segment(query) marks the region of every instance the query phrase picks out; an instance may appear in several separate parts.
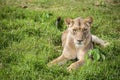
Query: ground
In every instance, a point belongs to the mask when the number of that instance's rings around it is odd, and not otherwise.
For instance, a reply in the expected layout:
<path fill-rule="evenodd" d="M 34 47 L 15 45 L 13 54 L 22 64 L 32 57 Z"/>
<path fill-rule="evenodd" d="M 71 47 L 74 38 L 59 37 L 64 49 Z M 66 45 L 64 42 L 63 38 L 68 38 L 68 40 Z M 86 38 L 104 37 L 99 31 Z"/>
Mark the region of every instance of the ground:
<path fill-rule="evenodd" d="M 120 23 L 120 12 L 119 14 L 120 9 L 119 0 L 106 0 L 98 0 L 96 3 L 96 0 L 0 0 L 0 79 L 3 80 L 119 80 L 120 78 Z M 85 64 L 80 67 L 80 68 L 69 73 L 66 69 L 74 60 L 70 61 L 66 64 L 62 66 L 56 66 L 58 65 L 51 67 L 52 68 L 47 67 L 47 63 L 57 57 L 62 53 L 61 40 L 61 36 L 62 32 L 66 29 L 64 22 L 61 29 L 58 29 L 55 24 L 56 20 L 60 15 L 63 21 L 66 18 L 75 18 L 81 16 L 79 17 L 85 18 L 89 16 L 93 17 L 94 21 L 92 25 L 91 31 L 92 33 L 109 42 L 110 42 L 110 45 L 105 48 L 95 45 L 95 49 L 99 50 L 99 53 L 103 55 L 100 59 L 96 61 L 96 60 L 91 61 L 90 59 L 86 58 L 86 60 Z"/>

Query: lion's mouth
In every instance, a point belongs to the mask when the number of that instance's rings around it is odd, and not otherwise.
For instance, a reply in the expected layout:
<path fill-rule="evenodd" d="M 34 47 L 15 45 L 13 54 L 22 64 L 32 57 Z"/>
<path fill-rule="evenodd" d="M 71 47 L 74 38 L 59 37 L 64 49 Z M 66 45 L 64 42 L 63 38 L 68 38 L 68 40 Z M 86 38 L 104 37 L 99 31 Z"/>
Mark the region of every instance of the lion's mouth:
<path fill-rule="evenodd" d="M 79 45 L 80 45 L 84 44 L 81 42 L 76 43 Z"/>
<path fill-rule="evenodd" d="M 81 47 L 83 46 L 83 42 L 78 42 L 74 44 L 76 45 L 74 46 Z"/>

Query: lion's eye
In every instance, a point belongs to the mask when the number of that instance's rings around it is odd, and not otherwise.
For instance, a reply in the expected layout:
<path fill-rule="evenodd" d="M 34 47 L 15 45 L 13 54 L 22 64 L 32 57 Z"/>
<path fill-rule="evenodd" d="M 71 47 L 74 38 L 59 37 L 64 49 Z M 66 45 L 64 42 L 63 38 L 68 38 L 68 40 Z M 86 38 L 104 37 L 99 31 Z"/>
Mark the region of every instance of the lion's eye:
<path fill-rule="evenodd" d="M 74 29 L 73 28 L 73 32 L 76 32 L 78 30 Z"/>
<path fill-rule="evenodd" d="M 87 31 L 86 27 L 84 30 L 85 31 Z"/>

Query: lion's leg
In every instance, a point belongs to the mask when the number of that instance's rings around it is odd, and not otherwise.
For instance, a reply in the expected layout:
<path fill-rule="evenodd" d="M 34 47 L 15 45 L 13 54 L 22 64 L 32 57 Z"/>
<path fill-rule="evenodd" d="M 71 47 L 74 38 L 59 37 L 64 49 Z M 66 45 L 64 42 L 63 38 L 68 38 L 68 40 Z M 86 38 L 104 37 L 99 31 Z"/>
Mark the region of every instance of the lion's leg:
<path fill-rule="evenodd" d="M 97 43 L 95 44 L 100 44 L 100 45 L 105 47 L 105 45 L 106 47 L 109 43 L 101 39 L 94 35 L 92 35 L 92 42 Z"/>
<path fill-rule="evenodd" d="M 49 63 L 48 62 L 48 66 L 51 66 L 56 64 L 61 65 L 67 62 L 68 59 L 64 57 L 66 56 L 62 55 L 60 56 Z"/>
<path fill-rule="evenodd" d="M 81 49 L 77 55 L 77 57 L 78 61 L 75 62 L 70 65 L 67 69 L 68 71 L 72 71 L 71 70 L 79 68 L 84 62 L 84 57 L 87 51 L 81 51 Z"/>

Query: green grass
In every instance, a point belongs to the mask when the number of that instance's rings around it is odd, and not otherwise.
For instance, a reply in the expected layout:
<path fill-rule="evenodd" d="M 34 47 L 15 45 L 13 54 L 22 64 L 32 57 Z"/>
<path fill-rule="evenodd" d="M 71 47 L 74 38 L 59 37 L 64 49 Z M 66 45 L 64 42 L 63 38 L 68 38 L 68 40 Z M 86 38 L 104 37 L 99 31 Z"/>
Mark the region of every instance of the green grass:
<path fill-rule="evenodd" d="M 120 24 L 119 26 L 120 20 L 120 5 L 118 4 L 113 4 L 105 2 L 99 6 L 95 6 L 96 1 L 94 0 L 30 0 L 0 0 L 0 80 L 119 80 L 120 78 Z M 91 32 L 96 35 L 103 39 L 108 41 L 111 43 L 109 47 L 103 48 L 99 46 L 94 47 L 100 51 L 98 52 L 105 55 L 105 60 L 93 61 L 88 60 L 90 59 L 86 59 L 86 63 L 80 68 L 76 70 L 71 73 L 67 72 L 66 68 L 74 61 L 70 61 L 66 64 L 62 66 L 54 66 L 50 68 L 47 67 L 47 63 L 60 55 L 62 51 L 61 42 L 61 36 L 62 32 L 66 29 L 66 27 L 64 23 L 63 26 L 62 30 L 57 29 L 55 25 L 54 26 L 55 21 L 58 16 L 61 16 L 63 20 L 64 19 L 69 17 L 71 18 L 75 18 L 79 16 L 83 17 L 84 18 L 90 16 L 94 17 L 94 22 L 91 29 Z M 20 6 L 25 6 L 23 5 L 27 5 L 27 8 L 23 8 Z"/>

